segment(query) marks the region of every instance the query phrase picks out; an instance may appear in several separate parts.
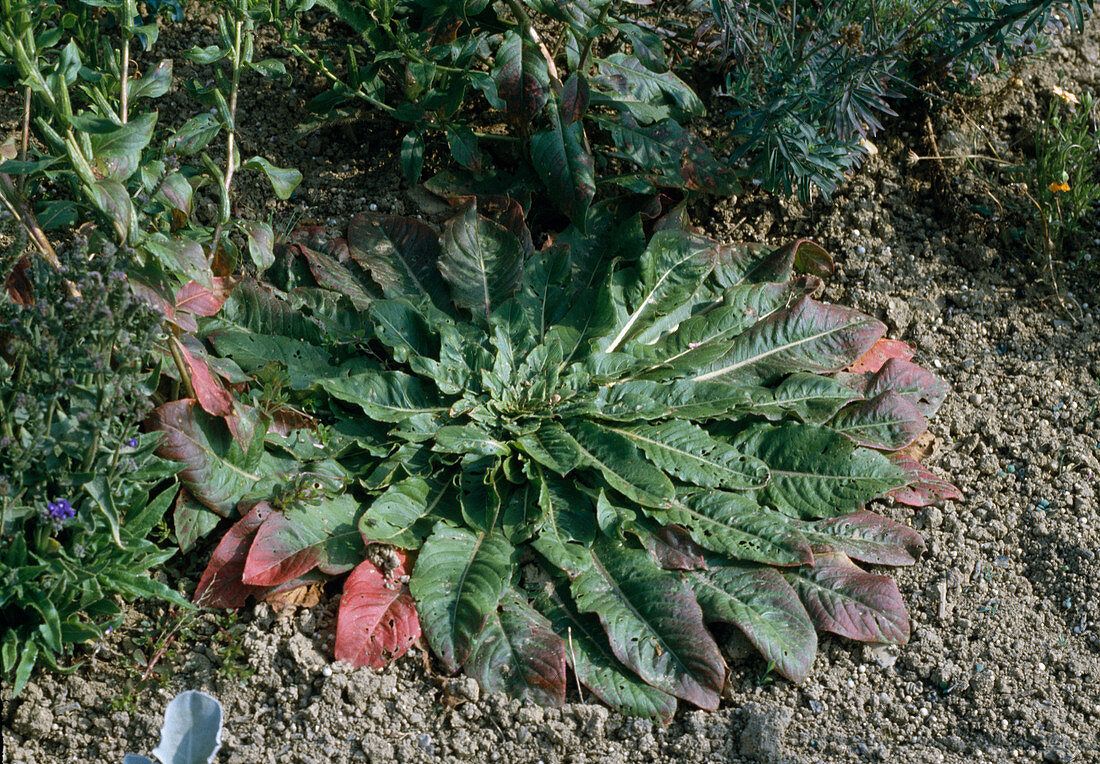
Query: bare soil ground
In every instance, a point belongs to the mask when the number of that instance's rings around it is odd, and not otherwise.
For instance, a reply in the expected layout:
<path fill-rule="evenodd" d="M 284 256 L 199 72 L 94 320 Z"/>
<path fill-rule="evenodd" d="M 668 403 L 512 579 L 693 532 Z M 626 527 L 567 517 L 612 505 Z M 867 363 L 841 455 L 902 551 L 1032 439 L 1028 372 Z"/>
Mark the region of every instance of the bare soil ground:
<path fill-rule="evenodd" d="M 876 140 L 880 153 L 830 200 L 803 207 L 755 195 L 697 202 L 691 210 L 700 227 L 719 238 L 775 242 L 809 235 L 836 255 L 839 266 L 825 299 L 858 307 L 887 321 L 892 335 L 914 345 L 919 362 L 946 378 L 954 391 L 931 427 L 936 440 L 926 463 L 961 488 L 963 500 L 915 512 L 898 504 L 877 509 L 922 530 L 929 550 L 914 567 L 895 572 L 914 621 L 913 639 L 902 649 L 874 649 L 825 636 L 812 676 L 801 686 L 767 676 L 761 661 L 732 639 L 727 650 L 733 672 L 728 698 L 715 714 L 683 708 L 668 727 L 621 717 L 574 695 L 564 708 L 551 710 L 480 694 L 473 680 L 437 676 L 418 650 L 383 671 L 357 670 L 330 661 L 336 597 L 275 615 L 262 603 L 232 624 L 223 614 L 207 613 L 181 624 L 144 605 L 100 652 L 71 676 L 38 674 L 15 704 L 4 689 L 4 762 L 105 762 L 154 748 L 164 706 L 179 689 L 200 688 L 221 698 L 227 714 L 220 762 L 569 762 L 676 761 L 841 762 L 1100 761 L 1100 283 L 1100 226 L 1092 215 L 1091 232 L 1062 256 L 1060 300 L 1053 293 L 1045 264 L 1008 234 L 1028 219 L 994 164 L 980 161 L 906 162 L 907 153 L 930 154 L 929 129 L 943 155 L 979 153 L 1023 163 L 1055 84 L 1074 92 L 1100 91 L 1100 24 L 1093 21 L 1086 36 L 1061 40 L 1049 56 L 991 94 L 936 110 L 927 127 L 922 116 L 897 122 Z M 277 205 L 259 179 L 242 178 L 240 213 L 284 222 L 291 214 L 339 230 L 350 215 L 373 207 L 411 215 L 422 211 L 399 175 L 396 128 L 384 122 L 355 122 L 291 140 L 308 95 L 246 80 L 252 91 L 240 100 L 243 150 L 301 170 L 306 180 L 290 205 Z M 176 634 L 151 681 L 135 691 L 143 671 L 135 652 L 147 638 Z M 164 30 L 157 57 L 177 55 L 212 31 L 193 25 Z M 181 121 L 198 108 L 180 91 L 162 102 L 162 119 Z M 178 562 L 180 574 L 196 577 L 203 559 Z"/>

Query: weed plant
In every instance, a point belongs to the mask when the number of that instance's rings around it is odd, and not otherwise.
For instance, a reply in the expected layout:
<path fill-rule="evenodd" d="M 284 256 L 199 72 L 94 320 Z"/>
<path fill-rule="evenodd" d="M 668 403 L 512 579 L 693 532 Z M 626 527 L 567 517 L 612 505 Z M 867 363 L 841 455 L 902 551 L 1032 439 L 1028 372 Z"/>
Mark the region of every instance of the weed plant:
<path fill-rule="evenodd" d="M 137 425 L 150 409 L 154 343 L 160 328 L 159 315 L 132 297 L 125 273 L 125 255 L 98 255 L 91 263 L 86 246 L 78 245 L 63 252 L 59 272 L 37 257 L 8 279 L 9 295 L 0 300 L 0 579 L 0 620 L 3 624 L 0 646 L 3 669 L 17 695 L 38 660 L 56 669 L 75 644 L 102 639 L 106 629 L 119 624 L 122 612 L 117 599 L 153 596 L 187 605 L 175 592 L 146 574 L 174 554 L 150 539 L 177 492 L 172 479 L 179 467 L 153 454 L 160 436 L 140 433 Z"/>

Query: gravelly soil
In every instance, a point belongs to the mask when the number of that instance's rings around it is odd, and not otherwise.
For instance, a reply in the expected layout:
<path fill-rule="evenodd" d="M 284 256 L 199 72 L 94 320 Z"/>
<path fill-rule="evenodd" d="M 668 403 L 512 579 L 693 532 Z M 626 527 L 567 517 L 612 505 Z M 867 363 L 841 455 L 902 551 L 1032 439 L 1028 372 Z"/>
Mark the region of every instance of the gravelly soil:
<path fill-rule="evenodd" d="M 917 361 L 943 375 L 954 391 L 933 423 L 934 449 L 925 462 L 962 489 L 963 500 L 915 512 L 899 505 L 877 508 L 922 530 L 929 549 L 915 567 L 894 572 L 914 620 L 913 639 L 902 649 L 875 649 L 825 637 L 811 677 L 801 686 L 764 677 L 761 662 L 734 642 L 727 650 L 733 672 L 728 698 L 716 714 L 682 709 L 667 728 L 618 716 L 599 705 L 573 702 L 556 711 L 480 694 L 473 680 L 434 675 L 417 651 L 380 673 L 329 663 L 336 599 L 275 614 L 263 603 L 230 626 L 223 614 L 206 614 L 187 622 L 161 664 L 168 672 L 163 681 L 137 694 L 126 690 L 142 673 L 130 652 L 143 633 L 170 628 L 154 608 L 134 612 L 130 623 L 74 676 L 37 676 L 13 708 L 5 689 L 4 762 L 120 762 L 124 753 L 151 750 L 166 702 L 178 690 L 198 687 L 218 696 L 226 708 L 226 730 L 219 762 L 476 761 L 541 762 L 701 761 L 824 762 L 1100 761 L 1100 368 L 1100 285 L 1089 267 L 1063 268 L 1065 312 L 1023 247 L 1005 244 L 1000 231 L 1021 222 L 1007 204 L 1004 221 L 992 221 L 970 211 L 998 181 L 987 164 L 906 165 L 906 152 L 931 153 L 921 119 L 878 140 L 880 154 L 830 201 L 805 208 L 755 196 L 694 206 L 696 222 L 715 237 L 776 241 L 810 235 L 836 255 L 839 266 L 825 297 L 876 314 L 917 351 Z M 245 150 L 301 169 L 307 178 L 295 204 L 304 217 L 335 226 L 372 204 L 406 214 L 419 210 L 398 178 L 392 127 L 362 140 L 364 127 L 333 128 L 288 145 L 286 127 L 298 118 L 293 100 L 245 99 Z M 1086 38 L 1070 40 L 1001 94 L 944 111 L 933 126 L 941 153 L 990 153 L 1019 162 L 1055 84 L 1073 90 L 1100 90 L 1100 24 L 1093 22 Z M 259 216 L 272 213 L 264 188 L 245 185 L 241 212 Z M 1072 254 L 1081 267 L 1100 261 L 1100 227 L 1090 236 Z M 167 32 L 161 56 L 203 40 Z M 192 107 L 177 93 L 164 113 Z"/>

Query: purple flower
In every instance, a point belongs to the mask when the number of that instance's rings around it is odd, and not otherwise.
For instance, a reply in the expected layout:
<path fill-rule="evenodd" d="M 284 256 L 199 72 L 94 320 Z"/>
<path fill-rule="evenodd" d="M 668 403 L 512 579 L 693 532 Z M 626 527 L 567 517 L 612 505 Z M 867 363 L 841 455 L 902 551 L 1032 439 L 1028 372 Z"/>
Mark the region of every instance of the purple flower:
<path fill-rule="evenodd" d="M 138 438 L 132 436 L 125 444 L 130 448 L 134 448 L 138 447 L 139 443 Z"/>
<path fill-rule="evenodd" d="M 66 499 L 59 499 L 55 502 L 47 502 L 47 508 L 49 517 L 56 522 L 63 522 L 76 516 L 76 510 L 72 508 L 71 503 Z"/>

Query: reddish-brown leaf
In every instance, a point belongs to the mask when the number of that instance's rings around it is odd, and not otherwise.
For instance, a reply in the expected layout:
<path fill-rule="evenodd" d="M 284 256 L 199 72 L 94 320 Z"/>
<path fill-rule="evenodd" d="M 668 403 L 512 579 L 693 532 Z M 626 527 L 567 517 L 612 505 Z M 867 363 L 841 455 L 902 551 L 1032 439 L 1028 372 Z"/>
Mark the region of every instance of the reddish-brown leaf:
<path fill-rule="evenodd" d="M 365 560 L 355 568 L 346 581 L 340 603 L 336 632 L 335 657 L 356 666 L 379 668 L 404 654 L 420 636 L 421 630 L 413 599 L 406 582 L 410 566 L 403 551 L 395 550 L 394 554 L 401 564 L 384 574 L 370 560 Z"/>
<path fill-rule="evenodd" d="M 910 622 L 903 600 L 895 582 L 887 576 L 867 572 L 855 565 L 846 555 L 839 553 L 815 554 L 814 566 L 805 566 L 781 572 L 798 594 L 810 617 L 818 629 L 832 632 L 858 641 L 894 644 L 906 644 L 910 634 Z"/>
<path fill-rule="evenodd" d="M 259 502 L 250 509 L 247 514 L 230 528 L 215 549 L 196 589 L 193 601 L 200 606 L 233 608 L 244 606 L 249 596 L 255 596 L 265 591 L 267 587 L 247 585 L 241 581 L 249 549 L 261 524 L 273 510 L 267 502 Z"/>
<path fill-rule="evenodd" d="M 214 416 L 230 416 L 233 412 L 233 400 L 232 396 L 213 375 L 205 359 L 198 356 L 181 343 L 178 347 L 191 375 L 191 383 L 199 403 L 206 412 Z"/>
<path fill-rule="evenodd" d="M 190 281 L 177 291 L 175 303 L 175 308 L 195 315 L 208 317 L 217 314 L 230 295 L 236 283 L 233 279 L 222 277 L 213 277 L 210 289 L 194 281 Z"/>
<path fill-rule="evenodd" d="M 897 453 L 889 456 L 892 462 L 910 474 L 913 482 L 889 493 L 897 501 L 908 506 L 921 507 L 950 499 L 959 499 L 961 495 L 958 488 L 933 473 L 908 455 Z"/>
<path fill-rule="evenodd" d="M 844 370 L 854 374 L 861 374 L 867 372 L 878 372 L 888 359 L 895 358 L 900 358 L 907 361 L 913 357 L 914 352 L 912 348 L 905 343 L 897 340 L 881 338 L 861 357 Z"/>

